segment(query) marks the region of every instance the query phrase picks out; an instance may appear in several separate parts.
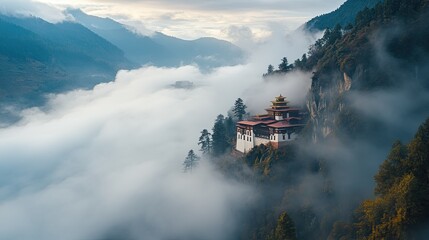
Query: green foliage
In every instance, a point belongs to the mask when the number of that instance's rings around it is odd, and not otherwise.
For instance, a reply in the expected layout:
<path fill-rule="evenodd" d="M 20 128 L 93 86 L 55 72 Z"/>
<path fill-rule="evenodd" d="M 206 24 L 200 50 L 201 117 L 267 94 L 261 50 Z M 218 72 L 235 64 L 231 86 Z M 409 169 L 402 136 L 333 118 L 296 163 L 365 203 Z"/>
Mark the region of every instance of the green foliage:
<path fill-rule="evenodd" d="M 46 93 L 54 93 L 77 88 L 89 88 L 101 82 L 111 81 L 119 69 L 127 68 L 132 66 L 118 48 L 79 24 L 68 22 L 53 24 L 38 18 L 18 18 L 0 14 L 0 73 L 2 80 L 0 84 L 0 103 L 9 102 L 26 106 L 42 105 L 45 100 Z"/>
<path fill-rule="evenodd" d="M 353 227 L 351 224 L 343 222 L 335 222 L 333 226 L 332 230 L 328 238 L 328 240 L 345 240 L 354 239 L 353 232 Z"/>
<path fill-rule="evenodd" d="M 407 148 L 400 141 L 396 141 L 393 145 L 390 153 L 387 159 L 382 163 L 378 172 L 374 178 L 376 182 L 375 193 L 378 195 L 382 195 L 387 194 L 389 190 L 398 180 L 398 177 L 405 175 L 404 162 L 407 156 Z"/>
<path fill-rule="evenodd" d="M 256 146 L 247 153 L 245 157 L 245 160 L 248 166 L 252 167 L 255 169 L 259 169 L 260 173 L 264 175 L 269 175 L 269 174 L 271 170 L 271 165 L 273 161 L 279 160 L 280 156 L 279 157 L 279 152 L 270 145 L 266 146 L 268 145 L 260 144 L 262 145 Z"/>
<path fill-rule="evenodd" d="M 358 239 L 406 239 L 411 235 L 415 227 L 424 222 L 429 221 L 429 175 L 427 174 L 429 171 L 429 118 L 419 129 L 414 138 L 407 147 L 398 142 L 393 145 L 392 150 L 388 157 L 381 166 L 379 171 L 375 178 L 377 183 L 376 192 L 378 195 L 375 200 L 367 200 L 363 202 L 357 210 L 356 235 Z"/>
<path fill-rule="evenodd" d="M 274 72 L 274 68 L 273 65 L 270 64 L 268 67 L 267 71 L 267 75 L 269 75 L 273 73 Z"/>
<path fill-rule="evenodd" d="M 203 129 L 201 132 L 201 135 L 199 139 L 198 145 L 201 145 L 200 152 L 201 150 L 203 154 L 210 154 L 212 151 L 212 144 L 211 133 L 209 133 L 207 129 Z"/>
<path fill-rule="evenodd" d="M 236 121 L 230 116 L 225 118 L 224 123 L 228 145 L 229 145 L 228 148 L 232 148 L 235 146 L 236 140 Z"/>
<path fill-rule="evenodd" d="M 330 13 L 319 16 L 312 19 L 308 22 L 306 24 L 307 29 L 314 30 L 324 30 L 328 28 L 332 28 L 338 24 L 344 27 L 354 22 L 357 14 L 365 8 L 370 8 L 374 7 L 378 3 L 384 0 L 348 0 L 336 10 Z"/>
<path fill-rule="evenodd" d="M 296 68 L 302 70 L 310 70 L 308 69 L 307 68 L 307 54 L 303 54 L 302 58 L 300 59 L 295 60 L 294 64 L 294 68 Z"/>
<path fill-rule="evenodd" d="M 292 70 L 293 66 L 289 64 L 287 58 L 285 57 L 284 56 L 281 60 L 281 62 L 278 67 L 279 71 L 285 73 L 291 70 Z"/>
<path fill-rule="evenodd" d="M 193 152 L 195 151 L 191 150 L 188 153 L 188 154 L 183 163 L 184 168 L 184 172 L 192 171 L 196 166 L 197 168 L 198 162 L 201 159 Z"/>
<path fill-rule="evenodd" d="M 245 106 L 242 99 L 240 98 L 238 98 L 235 102 L 234 106 L 232 112 L 233 110 L 234 115 L 238 120 L 239 121 L 243 120 L 243 117 L 246 113 L 245 109 L 247 108 L 246 104 Z"/>
<path fill-rule="evenodd" d="M 263 77 L 268 77 L 272 75 L 281 74 L 285 74 L 293 70 L 294 69 L 294 65 L 293 64 L 289 64 L 287 58 L 285 57 L 284 56 L 281 60 L 281 62 L 278 67 L 278 70 L 274 70 L 274 68 L 271 64 L 268 66 L 267 73 L 265 73 L 264 72 Z"/>
<path fill-rule="evenodd" d="M 279 217 L 278 219 L 276 228 L 274 232 L 274 236 L 271 240 L 295 240 L 297 239 L 296 234 L 296 230 L 294 222 L 292 220 L 289 215 L 285 212 L 283 212 Z"/>
<path fill-rule="evenodd" d="M 225 126 L 225 119 L 224 117 L 221 113 L 216 119 L 214 124 L 212 137 L 213 153 L 214 156 L 218 156 L 221 155 L 226 152 L 226 150 L 231 146 L 228 142 L 227 130 Z"/>

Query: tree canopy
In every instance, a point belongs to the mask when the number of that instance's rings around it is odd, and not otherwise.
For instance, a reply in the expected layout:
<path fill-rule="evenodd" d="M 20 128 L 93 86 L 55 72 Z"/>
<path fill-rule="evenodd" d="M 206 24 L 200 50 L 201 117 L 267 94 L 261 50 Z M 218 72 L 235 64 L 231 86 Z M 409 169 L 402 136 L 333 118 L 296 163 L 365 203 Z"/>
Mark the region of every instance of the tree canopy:
<path fill-rule="evenodd" d="M 413 235 L 415 229 L 421 224 L 429 221 L 429 118 L 425 123 L 421 125 L 414 138 L 409 144 L 405 146 L 398 142 L 394 144 L 389 155 L 380 167 L 380 169 L 375 178 L 377 184 L 375 190 L 377 197 L 373 200 L 367 200 L 362 203 L 357 211 L 356 234 L 356 238 L 361 239 L 406 239 Z"/>
<path fill-rule="evenodd" d="M 199 139 L 198 145 L 201 145 L 200 152 L 201 150 L 203 154 L 210 154 L 212 151 L 212 144 L 211 133 L 209 133 L 207 129 L 203 129 L 201 132 L 201 135 Z"/>
<path fill-rule="evenodd" d="M 233 109 L 234 115 L 239 121 L 243 120 L 243 117 L 246 113 L 245 109 L 248 107 L 244 104 L 242 99 L 240 98 L 238 98 L 235 102 Z"/>
<path fill-rule="evenodd" d="M 185 172 L 192 171 L 198 164 L 198 162 L 200 159 L 194 152 L 192 149 L 188 152 L 188 154 L 183 163 L 184 169 Z"/>
<path fill-rule="evenodd" d="M 224 116 L 221 114 L 217 116 L 213 129 L 212 141 L 213 149 L 213 154 L 214 156 L 218 156 L 224 153 L 225 153 L 229 146 L 227 134 L 224 122 L 225 120 Z"/>

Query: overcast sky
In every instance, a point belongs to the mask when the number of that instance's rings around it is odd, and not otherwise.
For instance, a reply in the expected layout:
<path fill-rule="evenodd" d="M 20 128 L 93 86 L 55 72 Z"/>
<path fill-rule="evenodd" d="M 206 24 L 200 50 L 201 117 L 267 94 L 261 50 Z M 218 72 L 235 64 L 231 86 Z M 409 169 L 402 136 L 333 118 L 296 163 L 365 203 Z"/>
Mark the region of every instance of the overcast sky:
<path fill-rule="evenodd" d="M 68 0 L 39 0 L 58 7 L 72 6 L 81 8 L 88 13 L 100 16 L 107 16 L 145 30 L 160 31 L 167 34 L 187 39 L 192 39 L 205 36 L 209 36 L 232 40 L 229 32 L 230 27 L 248 28 L 255 39 L 261 40 L 271 35 L 273 30 L 281 28 L 287 31 L 293 30 L 312 17 L 335 10 L 342 4 L 345 0 L 332 0 L 328 1 L 316 0 L 195 0 L 90 0 L 77 0 L 72 3 Z"/>

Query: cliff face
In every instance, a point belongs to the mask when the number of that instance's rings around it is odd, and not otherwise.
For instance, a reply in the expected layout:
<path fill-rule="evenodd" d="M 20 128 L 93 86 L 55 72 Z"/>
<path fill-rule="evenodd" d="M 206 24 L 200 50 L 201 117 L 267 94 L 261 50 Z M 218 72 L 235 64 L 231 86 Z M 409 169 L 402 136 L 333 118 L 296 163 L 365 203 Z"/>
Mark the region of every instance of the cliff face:
<path fill-rule="evenodd" d="M 323 87 L 320 81 L 314 80 L 306 104 L 310 114 L 310 126 L 312 126 L 312 138 L 314 142 L 318 142 L 321 138 L 325 138 L 336 132 L 338 120 L 338 115 L 344 110 L 345 104 L 342 100 L 351 89 L 353 79 L 344 72 L 338 72 L 333 75 L 331 84 Z"/>
<path fill-rule="evenodd" d="M 331 136 L 339 136 L 358 137 L 364 135 L 371 136 L 383 123 L 377 119 L 367 115 L 365 108 L 369 109 L 373 107 L 371 102 L 365 101 L 365 96 L 370 95 L 374 97 L 374 104 L 383 103 L 385 95 L 389 92 L 398 91 L 400 96 L 405 91 L 415 91 L 411 88 L 423 94 L 428 90 L 429 56 L 429 43 L 423 39 L 429 39 L 429 31 L 426 26 L 428 17 L 428 1 L 420 0 L 407 1 L 403 0 L 387 0 L 384 4 L 373 10 L 367 10 L 359 14 L 353 29 L 332 40 L 329 35 L 322 41 L 310 57 L 310 62 L 314 63 L 313 67 L 315 71 L 310 92 L 307 99 L 307 105 L 310 115 L 310 124 L 312 139 L 316 142 Z M 396 102 L 397 106 L 398 118 L 403 117 L 404 124 L 407 124 L 407 116 L 414 113 L 411 109 L 401 108 L 405 99 L 398 95 Z M 415 101 L 414 105 L 422 105 L 428 103 Z M 388 109 L 393 106 L 385 106 L 387 111 L 396 111 Z M 383 115 L 383 112 L 379 112 L 375 114 Z M 362 103 L 369 104 L 365 107 Z"/>

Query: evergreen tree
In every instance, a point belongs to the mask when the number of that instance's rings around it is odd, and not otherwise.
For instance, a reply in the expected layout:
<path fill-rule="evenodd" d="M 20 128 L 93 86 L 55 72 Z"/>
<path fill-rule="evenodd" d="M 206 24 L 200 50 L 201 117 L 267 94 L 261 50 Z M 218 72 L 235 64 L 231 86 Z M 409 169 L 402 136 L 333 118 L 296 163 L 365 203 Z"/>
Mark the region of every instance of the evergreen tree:
<path fill-rule="evenodd" d="M 277 224 L 277 226 L 274 233 L 274 239 L 277 240 L 295 240 L 297 239 L 295 226 L 292 220 L 286 212 L 283 212 L 279 217 Z"/>
<path fill-rule="evenodd" d="M 218 117 L 216 118 L 214 126 L 212 130 L 213 130 L 212 141 L 213 150 L 213 154 L 214 156 L 218 156 L 224 153 L 227 149 L 229 147 L 228 140 L 226 132 L 225 123 L 224 125 L 225 119 L 223 115 L 218 115 Z"/>
<path fill-rule="evenodd" d="M 274 72 L 274 68 L 273 65 L 270 64 L 268 67 L 267 72 L 266 76 L 267 75 L 269 75 L 273 73 Z"/>
<path fill-rule="evenodd" d="M 245 106 L 242 99 L 240 98 L 238 98 L 235 102 L 233 109 L 234 115 L 239 121 L 243 120 L 243 115 L 247 114 L 246 113 L 245 109 L 247 108 L 246 104 Z"/>
<path fill-rule="evenodd" d="M 233 145 L 236 137 L 236 124 L 232 117 L 231 116 L 225 118 L 224 122 L 228 143 L 231 147 Z"/>
<path fill-rule="evenodd" d="M 307 55 L 305 54 L 304 53 L 301 59 L 299 59 L 295 60 L 294 65 L 294 67 L 299 69 L 304 70 L 306 69 L 307 59 Z"/>
<path fill-rule="evenodd" d="M 403 165 L 406 157 L 407 157 L 407 148 L 399 140 L 393 144 L 392 149 L 388 157 L 381 165 L 379 171 L 374 178 L 376 182 L 375 193 L 379 195 L 386 194 L 391 187 L 404 175 L 404 170 L 405 170 Z"/>
<path fill-rule="evenodd" d="M 356 234 L 356 239 L 411 239 L 414 230 L 422 223 L 429 221 L 429 128 L 429 118 L 419 129 L 414 138 L 407 147 L 398 142 L 395 143 L 386 161 L 381 165 L 380 170 L 375 178 L 377 183 L 376 192 L 378 195 L 375 200 L 367 200 L 363 202 L 357 210 Z"/>
<path fill-rule="evenodd" d="M 280 61 L 282 61 L 280 65 L 279 63 L 279 71 L 282 72 L 287 72 L 291 70 L 292 66 L 291 65 L 290 66 L 286 57 L 285 57 Z"/>
<path fill-rule="evenodd" d="M 209 133 L 207 129 L 203 129 L 203 131 L 201 131 L 201 135 L 199 139 L 198 145 L 201 145 L 200 152 L 201 150 L 203 154 L 210 154 L 212 151 L 212 144 L 211 133 Z"/>
<path fill-rule="evenodd" d="M 200 158 L 196 155 L 192 149 L 188 152 L 188 154 L 183 163 L 184 169 L 185 172 L 190 171 L 192 172 L 192 169 L 196 167 Z"/>

